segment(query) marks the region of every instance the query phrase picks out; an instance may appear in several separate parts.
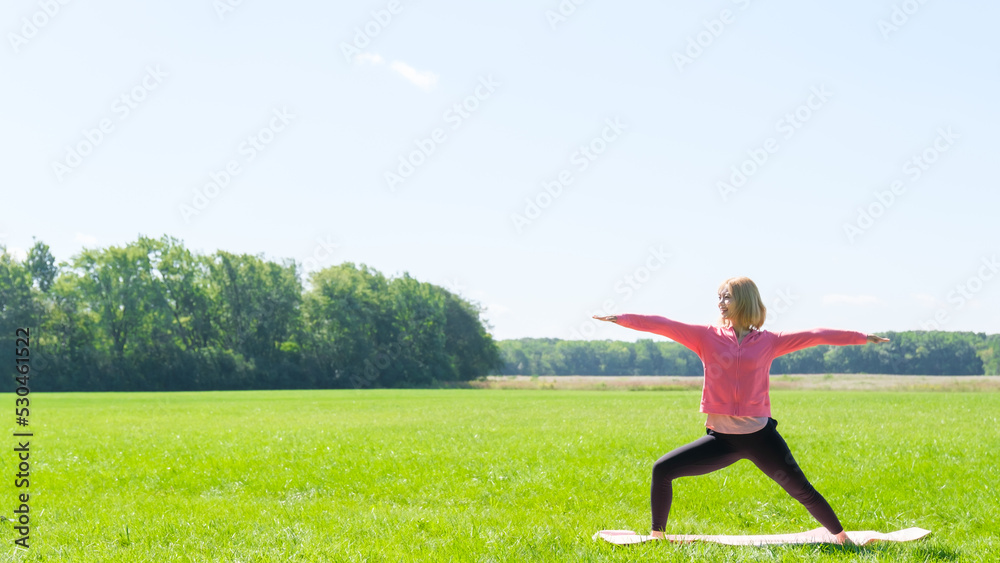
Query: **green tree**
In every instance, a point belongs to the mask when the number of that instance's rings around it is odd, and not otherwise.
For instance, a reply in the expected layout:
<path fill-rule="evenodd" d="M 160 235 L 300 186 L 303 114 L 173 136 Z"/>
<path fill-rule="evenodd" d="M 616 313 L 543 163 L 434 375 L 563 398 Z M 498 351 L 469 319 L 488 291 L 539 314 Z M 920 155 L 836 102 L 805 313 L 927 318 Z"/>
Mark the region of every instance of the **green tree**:
<path fill-rule="evenodd" d="M 659 348 L 653 340 L 649 339 L 640 339 L 635 344 L 635 368 L 634 370 L 636 375 L 657 375 L 663 373 L 664 367 L 664 360 Z"/>
<path fill-rule="evenodd" d="M 4 246 L 0 245 L 0 361 L 5 366 L 14 366 L 15 332 L 18 328 L 29 328 L 29 337 L 36 340 L 40 332 L 38 325 L 41 309 L 33 288 L 31 274 L 28 268 L 13 257 Z M 36 351 L 29 346 L 29 350 Z"/>
<path fill-rule="evenodd" d="M 449 359 L 454 376 L 459 380 L 466 381 L 481 376 L 500 372 L 504 364 L 497 344 L 487 330 L 489 326 L 482 318 L 482 308 L 477 304 L 472 303 L 438 286 L 431 286 L 432 290 L 444 295 L 445 319 L 444 329 L 445 335 L 445 352 Z"/>
<path fill-rule="evenodd" d="M 38 343 L 38 351 L 44 361 L 39 380 L 38 390 L 55 391 L 109 390 L 117 388 L 108 379 L 108 374 L 114 372 L 106 346 L 102 346 L 101 331 L 98 313 L 92 310 L 84 298 L 84 292 L 80 287 L 81 279 L 71 271 L 62 271 L 46 294 L 44 320 Z"/>
<path fill-rule="evenodd" d="M 73 267 L 81 279 L 77 287 L 89 309 L 97 314 L 98 323 L 109 342 L 110 349 L 120 360 L 124 358 L 124 353 L 132 338 L 139 330 L 149 304 L 147 298 L 152 280 L 148 276 L 149 268 L 147 255 L 138 247 L 112 247 L 103 250 L 86 248 L 73 262 Z"/>
<path fill-rule="evenodd" d="M 984 367 L 984 374 L 989 375 L 1000 375 L 1000 335 L 990 335 L 980 334 L 981 342 L 978 352 Z"/>
<path fill-rule="evenodd" d="M 388 282 L 382 274 L 364 265 L 357 267 L 351 262 L 313 272 L 310 277 L 310 290 L 303 296 L 304 347 L 313 368 L 318 371 L 323 380 L 338 386 L 366 387 L 382 385 L 382 370 L 388 367 L 392 357 L 401 354 L 399 343 L 395 341 L 389 302 Z"/>
<path fill-rule="evenodd" d="M 220 345 L 219 327 L 212 323 L 212 304 L 208 291 L 210 272 L 210 261 L 192 253 L 178 240 L 164 235 L 159 241 L 147 241 L 155 277 L 159 280 L 160 296 L 170 314 L 178 342 L 185 349 L 203 348 Z"/>
<path fill-rule="evenodd" d="M 0 324 L 0 329 L 5 337 L 12 335 L 16 327 L 28 326 L 36 321 L 39 308 L 32 291 L 32 279 L 30 270 L 11 255 L 4 246 L 0 246 Z"/>
<path fill-rule="evenodd" d="M 99 333 L 94 340 L 100 349 L 106 349 L 112 357 L 114 368 L 109 376 L 110 384 L 119 389 L 142 389 L 157 388 L 162 378 L 148 367 L 158 368 L 172 361 L 173 337 L 170 328 L 171 316 L 163 297 L 163 287 L 154 271 L 151 258 L 156 250 L 156 241 L 141 236 L 137 241 L 121 247 L 113 246 L 103 249 L 86 249 L 73 259 L 73 272 L 79 277 L 75 287 L 81 292 L 83 302 L 88 309 L 96 314 Z"/>
<path fill-rule="evenodd" d="M 36 241 L 28 251 L 26 263 L 35 284 L 43 293 L 47 293 L 58 274 L 58 268 L 55 263 L 55 259 L 51 253 L 49 246 L 41 241 Z"/>
<path fill-rule="evenodd" d="M 272 363 L 280 360 L 282 345 L 295 334 L 302 297 L 302 288 L 294 261 L 287 260 L 282 264 L 265 261 L 262 256 L 238 255 L 219 250 L 210 259 L 207 291 L 212 304 L 212 319 L 215 324 L 214 334 L 218 335 L 225 347 L 247 358 Z"/>

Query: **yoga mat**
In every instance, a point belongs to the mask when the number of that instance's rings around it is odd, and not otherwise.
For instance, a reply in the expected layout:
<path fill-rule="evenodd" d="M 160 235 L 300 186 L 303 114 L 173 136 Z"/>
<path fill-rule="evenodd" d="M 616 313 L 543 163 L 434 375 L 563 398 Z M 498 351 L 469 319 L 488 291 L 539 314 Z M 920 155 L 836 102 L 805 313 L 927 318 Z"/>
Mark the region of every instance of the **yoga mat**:
<path fill-rule="evenodd" d="M 671 542 L 686 543 L 701 541 L 729 545 L 757 545 L 835 543 L 835 537 L 824 528 L 820 527 L 811 531 L 787 534 L 761 535 L 665 535 L 663 539 Z M 915 527 L 888 533 L 883 533 L 872 531 L 848 531 L 847 536 L 857 545 L 866 545 L 875 541 L 889 541 L 902 542 L 920 539 L 928 535 L 930 531 Z M 640 535 L 630 530 L 602 530 L 593 535 L 593 540 L 601 539 L 616 545 L 626 545 L 657 540 L 651 536 Z"/>

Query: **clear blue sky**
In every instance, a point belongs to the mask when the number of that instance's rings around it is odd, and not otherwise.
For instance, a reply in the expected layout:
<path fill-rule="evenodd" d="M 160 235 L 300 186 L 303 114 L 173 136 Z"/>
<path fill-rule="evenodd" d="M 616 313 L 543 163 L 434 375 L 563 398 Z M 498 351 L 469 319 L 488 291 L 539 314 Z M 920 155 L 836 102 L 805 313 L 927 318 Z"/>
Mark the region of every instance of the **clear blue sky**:
<path fill-rule="evenodd" d="M 495 338 L 537 337 L 634 339 L 645 335 L 588 320 L 599 311 L 658 314 L 695 324 L 714 321 L 717 283 L 734 274 L 751 276 L 777 314 L 764 328 L 788 330 L 825 326 L 870 332 L 927 328 L 937 315 L 939 329 L 1000 332 L 1000 194 L 997 171 L 1000 82 L 1000 4 L 989 2 L 844 1 L 826 2 L 719 0 L 711 2 L 507 1 L 284 2 L 211 0 L 72 2 L 13 0 L 0 8 L 1 51 L 0 243 L 19 253 L 40 238 L 64 261 L 85 247 L 123 245 L 139 236 L 173 235 L 198 252 L 224 250 L 295 259 L 310 269 L 349 261 L 443 285 L 485 305 Z"/>

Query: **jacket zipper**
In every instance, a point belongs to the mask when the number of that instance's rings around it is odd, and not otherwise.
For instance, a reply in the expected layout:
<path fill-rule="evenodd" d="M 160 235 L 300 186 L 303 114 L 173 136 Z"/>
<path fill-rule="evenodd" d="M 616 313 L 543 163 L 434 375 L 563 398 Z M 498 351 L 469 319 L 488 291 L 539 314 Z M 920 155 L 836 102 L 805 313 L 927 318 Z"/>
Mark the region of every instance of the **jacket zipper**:
<path fill-rule="evenodd" d="M 733 327 L 734 338 L 737 340 L 737 359 L 735 376 L 736 382 L 736 388 L 735 393 L 736 401 L 736 405 L 734 406 L 735 416 L 742 416 L 740 413 L 740 405 L 742 404 L 739 397 L 740 385 L 740 374 L 739 363 L 742 345 L 738 335 Z M 746 339 L 749 335 L 749 330 L 748 332 L 743 339 Z"/>
<path fill-rule="evenodd" d="M 737 340 L 737 360 L 735 376 L 736 378 L 736 404 L 734 407 L 735 416 L 741 416 L 740 411 L 740 407 L 741 403 L 739 398 L 740 384 L 740 374 L 739 363 L 741 352 L 741 343 L 737 334 L 736 334 L 734 328 L 734 336 Z"/>

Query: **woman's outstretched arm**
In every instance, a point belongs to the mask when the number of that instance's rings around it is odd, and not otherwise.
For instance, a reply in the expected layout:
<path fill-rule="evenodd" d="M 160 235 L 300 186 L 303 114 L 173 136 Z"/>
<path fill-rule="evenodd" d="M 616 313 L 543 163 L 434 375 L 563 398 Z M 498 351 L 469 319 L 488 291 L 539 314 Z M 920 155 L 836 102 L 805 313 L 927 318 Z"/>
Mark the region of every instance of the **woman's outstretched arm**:
<path fill-rule="evenodd" d="M 857 345 L 871 343 L 886 342 L 890 340 L 873 334 L 867 334 L 855 331 L 836 330 L 825 328 L 818 328 L 813 330 L 773 333 L 775 337 L 774 346 L 774 357 L 776 357 L 809 347 L 820 345 Z"/>
<path fill-rule="evenodd" d="M 661 335 L 681 344 L 696 353 L 700 357 L 703 339 L 708 335 L 709 327 L 705 325 L 696 325 L 679 322 L 662 316 L 630 314 L 621 314 L 604 316 L 594 315 L 593 318 L 604 321 L 613 322 L 624 327 Z"/>

